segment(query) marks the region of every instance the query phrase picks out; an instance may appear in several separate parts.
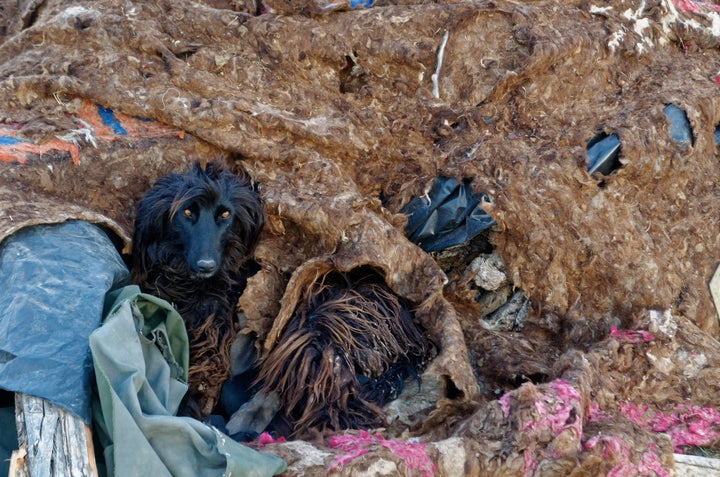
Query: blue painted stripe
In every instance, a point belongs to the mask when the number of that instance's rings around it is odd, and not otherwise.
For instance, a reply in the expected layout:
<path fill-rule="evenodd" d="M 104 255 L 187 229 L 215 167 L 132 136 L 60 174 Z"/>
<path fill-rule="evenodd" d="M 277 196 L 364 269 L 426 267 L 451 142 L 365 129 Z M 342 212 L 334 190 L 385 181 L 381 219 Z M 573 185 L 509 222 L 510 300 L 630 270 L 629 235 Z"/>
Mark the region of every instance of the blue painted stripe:
<path fill-rule="evenodd" d="M 359 7 L 365 8 L 369 8 L 373 5 L 373 0 L 350 0 L 349 4 L 352 9 Z"/>
<path fill-rule="evenodd" d="M 112 110 L 98 105 L 98 113 L 101 118 L 104 125 L 111 127 L 114 133 L 120 135 L 125 135 L 128 133 L 126 131 L 115 118 Z"/>
<path fill-rule="evenodd" d="M 26 142 L 22 140 L 17 138 L 6 136 L 0 136 L 0 146 L 11 145 L 23 142 Z"/>

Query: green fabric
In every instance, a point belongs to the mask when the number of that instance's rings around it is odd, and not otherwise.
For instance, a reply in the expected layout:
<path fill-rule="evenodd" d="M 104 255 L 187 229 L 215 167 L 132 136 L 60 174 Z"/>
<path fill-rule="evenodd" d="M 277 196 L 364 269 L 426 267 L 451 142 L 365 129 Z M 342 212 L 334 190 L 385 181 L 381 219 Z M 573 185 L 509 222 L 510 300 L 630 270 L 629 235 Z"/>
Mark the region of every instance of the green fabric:
<path fill-rule="evenodd" d="M 286 463 L 276 456 L 261 453 L 235 441 L 213 428 L 193 419 L 174 415 L 187 388 L 188 338 L 181 317 L 167 302 L 141 292 L 137 286 L 128 286 L 108 295 L 105 322 L 90 337 L 90 346 L 94 362 L 97 384 L 97 396 L 93 407 L 96 432 L 103 447 L 107 474 L 119 476 L 178 476 L 198 477 L 211 476 L 270 476 L 284 472 Z"/>

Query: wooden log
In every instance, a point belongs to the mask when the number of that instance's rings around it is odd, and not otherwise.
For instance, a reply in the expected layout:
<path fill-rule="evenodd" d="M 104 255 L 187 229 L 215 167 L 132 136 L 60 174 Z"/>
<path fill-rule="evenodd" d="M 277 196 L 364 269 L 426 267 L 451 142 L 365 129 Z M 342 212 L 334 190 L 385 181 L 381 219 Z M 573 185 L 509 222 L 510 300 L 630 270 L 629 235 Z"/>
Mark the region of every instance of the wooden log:
<path fill-rule="evenodd" d="M 684 477 L 720 477 L 720 459 L 711 458 L 691 455 L 678 454 L 674 454 L 674 458 L 677 470 L 677 475 Z"/>
<path fill-rule="evenodd" d="M 20 449 L 12 452 L 10 464 L 9 469 L 8 477 L 28 477 L 27 468 L 25 464 L 25 459 L 26 453 L 24 449 Z"/>
<path fill-rule="evenodd" d="M 16 416 L 16 424 L 18 433 L 19 451 L 13 453 L 13 460 L 9 477 L 27 476 L 32 477 L 98 477 L 90 428 L 77 416 L 43 399 L 18 393 L 15 398 Z"/>

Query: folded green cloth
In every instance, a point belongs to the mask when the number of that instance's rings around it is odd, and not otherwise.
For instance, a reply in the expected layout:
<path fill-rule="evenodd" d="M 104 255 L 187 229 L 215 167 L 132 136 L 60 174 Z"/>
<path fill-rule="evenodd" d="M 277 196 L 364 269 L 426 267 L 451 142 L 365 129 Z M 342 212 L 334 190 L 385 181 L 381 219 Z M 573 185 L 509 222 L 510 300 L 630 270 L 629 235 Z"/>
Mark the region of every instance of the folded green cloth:
<path fill-rule="evenodd" d="M 184 476 L 193 477 L 216 476 L 272 476 L 284 471 L 287 465 L 279 457 L 259 452 L 233 440 L 216 429 L 190 418 L 174 416 L 187 389 L 188 339 L 182 318 L 166 301 L 143 293 L 135 286 L 128 286 L 109 294 L 106 303 L 106 317 L 103 325 L 91 334 L 90 343 L 95 368 L 98 394 L 93 403 L 93 413 L 96 432 L 102 446 L 108 475 L 125 476 Z"/>

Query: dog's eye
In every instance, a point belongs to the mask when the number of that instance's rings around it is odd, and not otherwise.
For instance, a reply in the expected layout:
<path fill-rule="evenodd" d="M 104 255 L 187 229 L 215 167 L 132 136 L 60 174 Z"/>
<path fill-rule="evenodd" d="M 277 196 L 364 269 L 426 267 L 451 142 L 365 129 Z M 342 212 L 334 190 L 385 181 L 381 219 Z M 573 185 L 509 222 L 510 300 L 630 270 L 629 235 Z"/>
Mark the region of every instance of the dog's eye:
<path fill-rule="evenodd" d="M 185 209 L 184 208 L 183 213 L 186 217 L 191 218 L 193 215 L 192 211 L 189 209 Z"/>
<path fill-rule="evenodd" d="M 225 210 L 220 214 L 220 218 L 225 219 L 229 218 L 231 214 L 229 210 Z"/>

